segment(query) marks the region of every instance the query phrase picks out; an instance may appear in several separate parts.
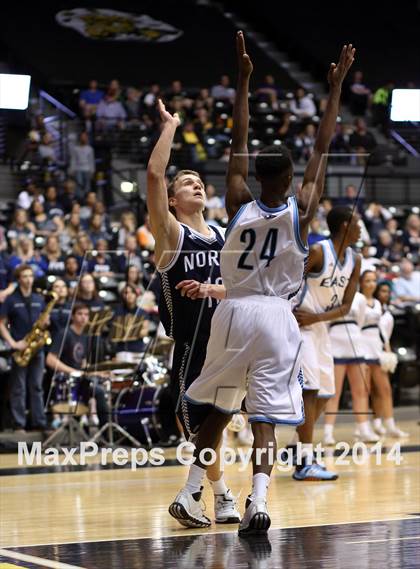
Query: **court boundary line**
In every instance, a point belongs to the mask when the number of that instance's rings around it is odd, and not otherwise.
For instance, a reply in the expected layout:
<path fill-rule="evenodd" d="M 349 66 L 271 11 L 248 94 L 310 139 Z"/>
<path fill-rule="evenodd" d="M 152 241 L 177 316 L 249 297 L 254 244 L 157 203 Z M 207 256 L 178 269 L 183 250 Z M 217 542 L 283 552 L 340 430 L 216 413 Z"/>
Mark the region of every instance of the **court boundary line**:
<path fill-rule="evenodd" d="M 79 566 L 72 565 L 65 563 L 40 557 L 27 554 L 21 553 L 17 551 L 10 551 L 5 548 L 0 548 L 0 556 L 11 559 L 24 562 L 33 563 L 33 564 L 52 569 L 84 569 L 83 567 Z"/>
<path fill-rule="evenodd" d="M 188 536 L 225 534 L 237 533 L 238 529 L 225 531 L 203 531 L 195 530 L 175 535 L 144 536 L 136 537 L 119 537 L 112 539 L 99 539 L 80 541 L 70 541 L 34 544 L 20 545 L 11 545 L 3 547 L 0 550 L 10 549 L 14 549 L 18 550 L 22 548 L 68 545 L 82 545 L 90 543 L 101 543 L 121 541 L 127 541 L 144 540 L 148 539 L 152 540 L 182 537 Z M 357 524 L 363 524 L 392 522 L 410 520 L 420 520 L 420 516 L 407 516 L 409 517 L 383 519 L 347 521 L 332 523 L 322 523 L 315 525 L 311 524 L 305 525 L 297 525 L 272 528 L 272 530 L 279 530 L 298 529 L 302 528 L 331 526 Z"/>

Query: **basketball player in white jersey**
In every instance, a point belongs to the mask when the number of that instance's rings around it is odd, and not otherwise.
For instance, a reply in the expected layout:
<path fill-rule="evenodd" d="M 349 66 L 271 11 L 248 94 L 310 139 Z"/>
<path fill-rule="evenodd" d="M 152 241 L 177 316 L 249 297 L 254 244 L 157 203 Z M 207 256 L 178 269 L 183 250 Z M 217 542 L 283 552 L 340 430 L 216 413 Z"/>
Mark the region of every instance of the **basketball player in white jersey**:
<path fill-rule="evenodd" d="M 306 279 L 295 315 L 301 327 L 302 339 L 302 365 L 304 380 L 305 423 L 296 429 L 296 439 L 302 443 L 302 463 L 297 465 L 293 478 L 300 481 L 334 480 L 338 478 L 337 474 L 328 471 L 322 466 L 313 461 L 313 432 L 315 423 L 322 413 L 328 400 L 335 393 L 334 374 L 334 361 L 327 323 L 339 318 L 345 323 L 344 317 L 349 313 L 359 282 L 361 259 L 350 247 L 358 241 L 360 235 L 359 214 L 352 212 L 350 207 L 336 206 L 327 214 L 327 222 L 330 233 L 330 239 L 321 241 L 310 248 L 306 269 Z M 364 401 L 367 413 L 367 390 Z M 360 390 L 365 389 L 362 383 Z"/>
<path fill-rule="evenodd" d="M 179 172 L 167 189 L 165 176 L 175 132 L 180 122 L 177 113 L 173 116 L 167 112 L 163 103 L 159 100 L 159 110 L 163 125 L 160 137 L 150 157 L 147 173 L 147 203 L 152 232 L 155 239 L 155 253 L 162 289 L 159 305 L 159 314 L 167 334 L 175 340 L 174 354 L 171 375 L 171 389 L 174 401 L 178 401 L 177 414 L 187 438 L 191 436 L 192 413 L 196 410 L 196 406 L 191 410 L 189 404 L 182 397 L 185 391 L 199 374 L 204 362 L 211 321 L 216 305 L 215 301 L 194 302 L 177 291 L 177 285 L 183 278 L 192 278 L 208 282 L 207 286 L 217 290 L 220 277 L 220 252 L 225 238 L 217 228 L 211 228 L 206 224 L 203 214 L 206 196 L 203 183 L 197 172 L 184 170 Z M 226 486 L 218 461 L 208 469 L 208 475 L 215 497 L 215 523 L 231 523 L 240 520 L 233 495 Z M 193 516 L 183 524 L 192 527 L 210 526 L 211 522 L 205 515 L 195 520 Z M 199 494 L 194 497 L 199 499 Z"/>
<path fill-rule="evenodd" d="M 247 146 L 249 117 L 248 94 L 252 64 L 246 52 L 242 31 L 237 33 L 239 76 L 233 115 L 232 145 L 227 177 L 226 206 L 230 221 L 221 255 L 221 273 L 227 297 L 218 305 L 213 318 L 206 359 L 202 372 L 186 393 L 187 400 L 198 405 L 212 404 L 213 410 L 200 426 L 195 455 L 196 462 L 190 468 L 187 484 L 178 494 L 170 507 L 170 513 L 180 521 L 184 521 L 191 503 L 190 492 L 200 488 L 206 471 L 206 463 L 213 454 L 207 449 L 215 449 L 221 434 L 233 413 L 238 412 L 245 396 L 248 419 L 252 425 L 254 439 L 252 492 L 246 502 L 246 510 L 238 530 L 241 536 L 257 533 L 266 533 L 271 523 L 266 504 L 266 495 L 276 451 L 275 424 L 282 423 L 298 425 L 304 421 L 300 359 L 301 338 L 297 322 L 292 312 L 290 300 L 299 290 L 303 276 L 305 258 L 308 250 L 305 245 L 309 223 L 315 214 L 324 185 L 326 157 L 337 119 L 342 82 L 354 58 L 352 45 L 343 47 L 338 65 L 332 64 L 328 75 L 330 90 L 326 110 L 320 123 L 314 149 L 305 172 L 303 186 L 298 198 L 286 197 L 292 181 L 293 167 L 289 152 L 284 145 L 268 147 L 256 156 L 256 176 L 261 185 L 261 198 L 254 201 L 247 186 L 248 162 Z"/>

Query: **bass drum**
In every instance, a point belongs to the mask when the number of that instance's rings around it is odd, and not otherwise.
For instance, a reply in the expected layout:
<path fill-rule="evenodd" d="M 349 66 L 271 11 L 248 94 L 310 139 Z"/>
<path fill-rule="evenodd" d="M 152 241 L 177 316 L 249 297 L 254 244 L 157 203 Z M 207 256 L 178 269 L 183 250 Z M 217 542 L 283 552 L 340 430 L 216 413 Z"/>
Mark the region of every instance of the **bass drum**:
<path fill-rule="evenodd" d="M 149 445 L 162 439 L 163 434 L 160 413 L 161 396 L 164 386 L 146 385 L 133 385 L 135 386 L 123 388 L 119 393 L 115 401 L 113 413 L 114 415 L 114 421 L 122 427 L 142 443 Z"/>

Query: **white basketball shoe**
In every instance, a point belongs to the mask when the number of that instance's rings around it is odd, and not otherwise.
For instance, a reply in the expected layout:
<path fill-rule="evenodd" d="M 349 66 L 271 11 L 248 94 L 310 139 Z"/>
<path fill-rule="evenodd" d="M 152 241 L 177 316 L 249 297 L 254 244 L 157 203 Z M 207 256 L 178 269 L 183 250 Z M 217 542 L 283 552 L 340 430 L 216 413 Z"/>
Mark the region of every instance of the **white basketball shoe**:
<path fill-rule="evenodd" d="M 271 520 L 267 510 L 266 500 L 263 498 L 254 498 L 248 497 L 246 503 L 246 509 L 240 524 L 238 532 L 240 536 L 266 534 L 271 524 Z"/>
<path fill-rule="evenodd" d="M 175 498 L 174 502 L 170 505 L 168 510 L 171 516 L 175 518 L 182 526 L 193 528 L 200 528 L 209 527 L 211 524 L 211 520 L 206 516 L 204 514 L 205 509 L 204 504 L 201 499 L 201 490 L 192 494 L 185 489 L 182 489 Z"/>
<path fill-rule="evenodd" d="M 219 524 L 231 524 L 240 522 L 240 515 L 237 509 L 235 497 L 229 489 L 224 495 L 215 495 L 214 498 L 215 522 Z"/>

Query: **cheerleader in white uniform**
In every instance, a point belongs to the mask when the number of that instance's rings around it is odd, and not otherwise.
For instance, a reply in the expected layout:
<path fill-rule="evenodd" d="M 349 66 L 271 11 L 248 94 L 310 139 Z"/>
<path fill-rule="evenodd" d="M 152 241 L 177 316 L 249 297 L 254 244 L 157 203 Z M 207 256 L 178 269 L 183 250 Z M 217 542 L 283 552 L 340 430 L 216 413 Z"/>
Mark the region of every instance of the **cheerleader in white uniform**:
<path fill-rule="evenodd" d="M 365 363 L 365 356 L 364 341 L 361 330 L 365 319 L 366 299 L 362 294 L 356 293 L 350 310 L 346 317 L 334 321 L 330 324 L 329 333 L 334 361 L 334 370 L 336 391 L 334 397 L 328 400 L 325 411 L 324 434 L 323 442 L 327 445 L 334 445 L 335 441 L 333 433 L 345 377 L 347 376 L 351 388 L 353 410 L 356 414 L 357 426 L 355 433 L 363 442 L 377 442 L 380 438 L 373 430 L 367 415 L 363 414 L 363 409 L 368 409 L 369 387 L 367 375 L 367 367 Z"/>
<path fill-rule="evenodd" d="M 377 279 L 375 271 L 366 271 L 361 275 L 360 284 L 361 293 L 366 297 L 366 304 L 365 319 L 362 328 L 362 334 L 365 342 L 366 358 L 366 362 L 368 366 L 368 375 L 371 387 L 372 395 L 372 406 L 377 417 L 384 420 L 386 434 L 395 437 L 404 437 L 406 434 L 396 428 L 395 422 L 393 416 L 393 410 L 392 393 L 388 373 L 381 368 L 381 357 L 384 350 L 390 351 L 389 342 L 387 342 L 383 335 L 380 327 L 380 323 L 383 312 L 380 301 L 374 296 L 377 285 Z"/>
<path fill-rule="evenodd" d="M 392 400 L 392 392 L 391 388 L 384 390 L 391 395 L 385 399 L 385 407 L 388 417 L 382 416 L 381 411 L 384 405 L 380 398 L 381 390 L 377 390 L 374 381 L 371 395 L 372 401 L 372 406 L 376 416 L 373 422 L 375 432 L 382 435 L 398 438 L 409 436 L 409 434 L 399 429 L 395 423 L 393 415 Z M 385 353 L 392 354 L 390 342 L 394 326 L 394 318 L 389 309 L 389 305 L 391 297 L 391 283 L 386 281 L 379 282 L 374 293 L 374 297 L 378 300 L 381 306 L 381 316 L 379 320 L 379 327 L 384 343 Z M 383 365 L 381 370 L 383 375 L 382 383 L 390 384 L 389 373 L 389 369 L 383 369 L 387 365 Z"/>

